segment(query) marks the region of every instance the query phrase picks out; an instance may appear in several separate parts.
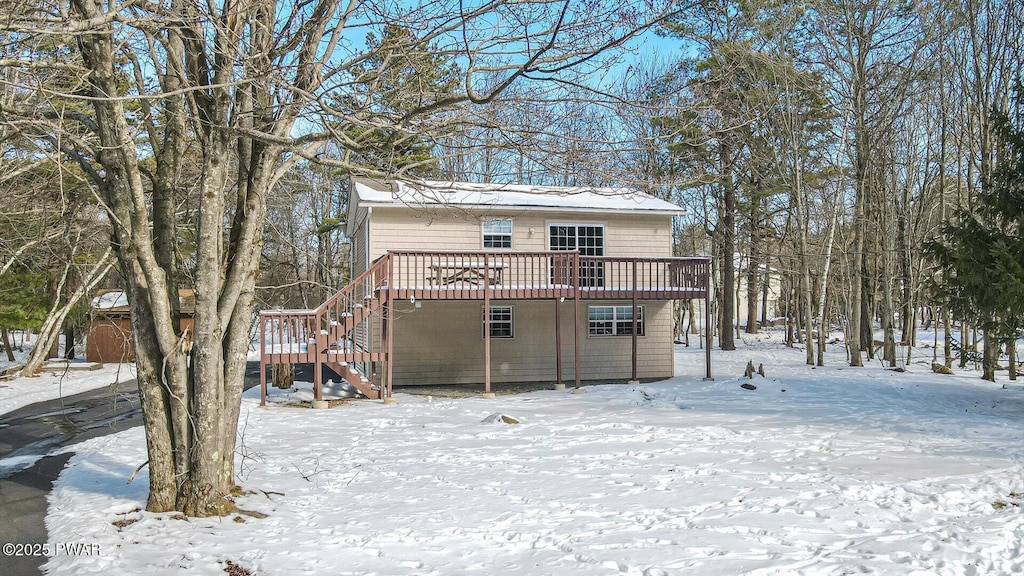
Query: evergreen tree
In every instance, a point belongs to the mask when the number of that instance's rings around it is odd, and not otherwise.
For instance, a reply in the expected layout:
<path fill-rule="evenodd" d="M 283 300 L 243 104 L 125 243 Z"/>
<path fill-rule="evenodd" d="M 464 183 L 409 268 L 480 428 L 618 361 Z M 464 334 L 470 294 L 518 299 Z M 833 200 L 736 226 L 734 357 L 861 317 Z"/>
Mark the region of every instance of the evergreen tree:
<path fill-rule="evenodd" d="M 948 277 L 944 286 L 947 304 L 955 316 L 1014 340 L 1024 318 L 1024 238 L 1021 233 L 1024 216 L 1024 90 L 1019 85 L 1015 107 L 1008 113 L 993 111 L 991 117 L 996 138 L 996 163 L 991 177 L 984 184 L 971 209 L 958 209 L 954 220 L 942 228 L 943 240 L 931 243 L 928 248 Z M 1011 350 L 1011 365 L 1015 358 Z"/>
<path fill-rule="evenodd" d="M 14 362 L 13 348 L 10 342 L 10 331 L 14 329 L 37 329 L 46 317 L 48 305 L 46 290 L 47 279 L 44 275 L 27 272 L 0 274 L 0 343 L 9 361 Z"/>
<path fill-rule="evenodd" d="M 417 118 L 422 111 L 430 109 L 452 96 L 458 86 L 460 70 L 447 56 L 429 43 L 418 39 L 409 28 L 396 24 L 387 24 L 379 36 L 373 32 L 367 33 L 366 42 L 368 49 L 366 58 L 357 61 L 350 69 L 353 80 L 346 93 L 337 95 L 332 112 L 340 119 L 340 139 L 345 143 L 350 162 L 387 175 L 406 173 L 423 177 L 437 176 L 437 170 L 432 152 L 439 134 L 435 132 L 427 136 L 418 126 Z"/>

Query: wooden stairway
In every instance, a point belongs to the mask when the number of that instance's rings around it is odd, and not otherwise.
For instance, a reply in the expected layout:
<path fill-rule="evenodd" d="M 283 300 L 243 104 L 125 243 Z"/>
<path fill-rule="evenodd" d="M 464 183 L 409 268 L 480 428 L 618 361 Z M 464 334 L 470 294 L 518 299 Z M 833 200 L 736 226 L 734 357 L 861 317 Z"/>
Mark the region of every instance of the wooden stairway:
<path fill-rule="evenodd" d="M 274 310 L 260 312 L 261 353 L 261 400 L 265 404 L 266 384 L 266 364 L 313 363 L 315 400 L 322 400 L 323 368 L 328 368 L 336 373 L 368 398 L 383 398 L 389 391 L 374 374 L 384 374 L 389 344 L 386 323 L 382 321 L 388 304 L 387 284 L 391 261 L 390 254 L 376 260 L 371 267 L 318 307 L 311 310 Z"/>

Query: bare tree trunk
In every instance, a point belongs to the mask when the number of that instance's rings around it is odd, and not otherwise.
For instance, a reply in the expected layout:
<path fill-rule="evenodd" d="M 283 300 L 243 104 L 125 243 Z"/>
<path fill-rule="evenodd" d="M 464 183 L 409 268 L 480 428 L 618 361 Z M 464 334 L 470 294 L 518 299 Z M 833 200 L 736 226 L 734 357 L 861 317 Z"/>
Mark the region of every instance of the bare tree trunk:
<path fill-rule="evenodd" d="M 999 351 L 998 338 L 993 333 L 992 329 L 984 329 L 982 339 L 983 343 L 982 358 L 982 379 L 995 382 L 995 367 L 997 363 Z"/>
<path fill-rule="evenodd" d="M 893 320 L 893 309 L 891 276 L 889 273 L 891 258 L 885 258 L 885 265 L 883 270 L 882 281 L 881 324 L 883 332 L 883 360 L 888 363 L 890 367 L 896 367 L 896 359 Z"/>
<path fill-rule="evenodd" d="M 76 356 L 75 343 L 75 332 L 74 327 L 70 325 L 66 325 L 64 330 L 65 346 L 64 358 L 67 360 L 74 360 Z"/>
<path fill-rule="evenodd" d="M 800 283 L 801 292 L 799 309 L 802 311 L 805 337 L 805 362 L 809 365 L 814 365 L 815 359 L 813 329 L 812 284 L 807 233 L 809 217 L 805 208 L 803 176 L 798 143 L 794 137 L 792 144 L 793 165 L 795 184 L 793 192 L 796 202 L 797 224 L 797 246 L 801 278 Z"/>
<path fill-rule="evenodd" d="M 104 254 L 94 266 L 80 286 L 71 294 L 63 305 L 60 304 L 60 295 L 63 285 L 63 280 L 61 281 L 52 307 L 39 332 L 36 344 L 26 361 L 21 373 L 24 377 L 35 374 L 46 359 L 52 345 L 56 342 L 65 319 L 74 307 L 93 290 L 106 275 L 113 266 L 112 251 L 109 247 Z"/>
<path fill-rule="evenodd" d="M 861 339 L 861 313 L 863 305 L 863 284 L 862 277 L 864 256 L 864 187 L 858 173 L 858 189 L 855 202 L 854 221 L 854 239 L 852 271 L 850 283 L 852 292 L 849 310 L 848 331 L 846 335 L 847 347 L 849 351 L 851 366 L 863 366 Z M 868 153 L 858 151 L 858 156 Z M 862 171 L 858 160 L 858 172 Z"/>
<path fill-rule="evenodd" d="M 1016 330 L 1010 332 L 1009 340 L 1007 344 L 1008 366 L 1008 376 L 1011 381 L 1017 380 L 1017 341 Z"/>
<path fill-rule="evenodd" d="M 15 362 L 15 357 L 14 352 L 10 340 L 8 328 L 2 327 L 0 330 L 0 341 L 7 356 L 8 362 Z"/>
<path fill-rule="evenodd" d="M 272 376 L 272 383 L 275 388 L 284 389 L 290 389 L 294 383 L 294 365 L 290 364 L 278 364 L 273 365 Z"/>
<path fill-rule="evenodd" d="M 827 335 L 826 308 L 826 298 L 829 285 L 829 278 L 835 234 L 843 205 L 840 192 L 843 175 L 843 158 L 847 146 L 848 130 L 848 120 L 845 114 L 843 120 L 842 134 L 836 163 L 839 167 L 839 182 L 836 183 L 836 187 L 832 214 L 828 221 L 828 228 L 826 244 L 824 250 L 818 302 L 818 315 L 820 323 L 818 335 L 818 347 L 816 361 L 817 366 L 824 366 L 824 352 Z"/>
<path fill-rule="evenodd" d="M 724 212 L 721 216 L 722 260 L 722 296 L 720 310 L 721 315 L 720 334 L 720 349 L 729 351 L 735 350 L 735 302 L 734 293 L 736 281 L 735 276 L 735 234 L 736 194 L 731 159 L 724 143 L 721 143 L 719 153 L 719 159 L 721 166 Z"/>
<path fill-rule="evenodd" d="M 746 273 L 746 299 L 747 303 L 746 318 L 746 334 L 757 334 L 759 330 L 758 319 L 759 273 L 761 262 L 758 247 L 758 240 L 756 232 L 756 215 L 752 214 L 750 224 L 751 228 L 750 235 L 750 257 Z M 752 213 L 757 211 L 756 203 L 752 203 Z"/>

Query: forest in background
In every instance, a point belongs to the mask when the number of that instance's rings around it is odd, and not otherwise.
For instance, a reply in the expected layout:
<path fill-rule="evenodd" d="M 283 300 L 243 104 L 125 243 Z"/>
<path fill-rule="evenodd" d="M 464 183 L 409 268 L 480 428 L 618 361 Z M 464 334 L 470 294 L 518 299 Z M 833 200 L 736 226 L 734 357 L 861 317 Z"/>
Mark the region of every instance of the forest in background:
<path fill-rule="evenodd" d="M 81 332 L 90 297 L 103 287 L 126 289 L 131 307 L 153 474 L 149 509 L 205 514 L 230 483 L 231 456 L 243 368 L 228 359 L 243 357 L 256 307 L 313 307 L 348 281 L 349 259 L 344 229 L 348 177 L 433 178 L 483 182 L 625 187 L 673 201 L 689 211 L 675 229 L 677 254 L 713 257 L 717 335 L 722 350 L 734 349 L 738 330 L 757 331 L 769 314 L 785 316 L 789 341 L 806 343 L 807 362 L 820 364 L 830 331 L 842 330 L 851 366 L 877 354 L 895 365 L 898 345 L 913 344 L 918 326 L 943 334 L 938 364 L 977 359 L 991 381 L 1004 347 L 1012 377 L 1024 303 L 1021 64 L 1024 6 L 1010 1 L 960 0 L 655 1 L 633 4 L 564 1 L 382 3 L 334 0 L 208 4 L 174 0 L 151 3 L 5 0 L 0 30 L 0 180 L 6 201 L 0 205 L 0 327 L 8 353 L 10 329 L 33 329 L 44 343 Z M 196 325 L 189 347 L 179 325 L 179 288 L 195 289 Z M 765 289 L 778 281 L 778 309 L 765 310 Z M 29 373 L 42 361 L 46 344 L 27 361 Z"/>
<path fill-rule="evenodd" d="M 816 341 L 807 348 L 808 362 L 819 362 L 830 330 L 846 332 L 851 364 L 877 353 L 894 363 L 897 344 L 914 344 L 918 329 L 941 328 L 941 359 L 948 367 L 963 348 L 974 352 L 989 331 L 1004 343 L 1017 334 L 1015 323 L 994 327 L 968 305 L 951 302 L 950 271 L 928 243 L 944 240 L 943 226 L 969 219 L 1010 145 L 998 126 L 1000 114 L 1017 129 L 1021 120 L 1015 93 L 1021 70 L 1022 7 L 1013 2 L 882 2 L 703 2 L 682 6 L 650 32 L 663 38 L 604 55 L 600 65 L 565 81 L 523 79 L 472 109 L 446 110 L 415 130 L 364 121 L 336 127 L 345 137 L 326 146 L 322 161 L 299 161 L 269 195 L 259 291 L 262 306 L 313 307 L 347 281 L 348 247 L 343 233 L 349 173 L 570 186 L 625 186 L 678 203 L 690 212 L 676 229 L 677 253 L 714 256 L 717 326 L 722 349 L 730 349 L 739 329 L 751 333 L 783 316 L 791 342 Z M 103 209 L 77 168 L 58 156 L 42 155 L 20 124 L 18 99 L 28 90 L 60 90 L 75 83 L 74 46 L 55 42 L 46 50 L 68 57 L 67 65 L 46 71 L 4 64 L 4 187 L 10 200 L 0 211 L 6 232 L 0 240 L 0 326 L 5 353 L 10 351 L 10 330 L 27 328 L 79 339 L 87 316 L 85 303 L 97 287 L 120 287 L 110 269 Z M 394 117 L 459 89 L 462 55 L 418 39 L 411 29 L 395 22 L 367 35 L 366 56 L 353 66 L 350 93 L 340 97 L 350 109 Z M 189 175 L 176 206 L 180 222 L 174 233 L 187 268 L 190 237 L 194 235 L 199 157 L 185 155 L 183 171 Z M 953 327 L 963 327 L 965 342 L 952 340 Z M 874 325 L 881 328 L 884 342 L 875 341 Z"/>

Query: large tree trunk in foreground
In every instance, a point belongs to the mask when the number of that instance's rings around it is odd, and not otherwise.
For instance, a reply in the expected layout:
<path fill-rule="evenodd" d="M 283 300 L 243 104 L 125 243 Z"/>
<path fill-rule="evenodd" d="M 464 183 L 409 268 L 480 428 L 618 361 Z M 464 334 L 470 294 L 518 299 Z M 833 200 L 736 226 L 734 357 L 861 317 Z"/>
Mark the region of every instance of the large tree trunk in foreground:
<path fill-rule="evenodd" d="M 233 130 L 251 128 L 260 118 L 247 106 L 245 93 L 232 95 L 233 53 L 239 46 L 221 41 L 215 62 L 207 62 L 203 53 L 185 51 L 186 42 L 200 42 L 201 37 L 178 37 L 179 29 L 169 29 L 165 45 L 170 51 L 164 81 L 166 126 L 154 152 L 156 171 L 146 173 L 155 183 L 147 188 L 119 89 L 112 27 L 108 26 L 80 39 L 81 54 L 89 70 L 98 135 L 106 153 L 98 157 L 104 173 L 98 181 L 113 221 L 113 242 L 131 306 L 134 344 L 147 438 L 150 489 L 147 511 L 179 510 L 195 517 L 224 513 L 230 508 L 235 441 L 259 244 L 264 216 L 264 198 L 273 182 L 266 158 L 276 158 L 281 149 L 271 146 L 234 146 L 249 140 Z M 203 157 L 196 249 L 194 343 L 189 357 L 180 325 L 175 248 L 174 195 L 179 183 L 187 104 L 176 91 L 183 79 L 181 66 L 188 68 L 189 78 L 197 88 L 189 95 L 201 118 L 198 145 Z M 83 18 L 102 21 L 101 5 L 82 0 L 74 3 Z M 253 80 L 253 92 L 269 98 L 266 78 Z M 242 20 L 274 17 L 264 12 L 233 14 Z M 232 171 L 229 177 L 233 157 L 248 167 L 246 172 Z M 232 222 L 230 237 L 225 238 L 224 221 Z M 225 198 L 238 199 L 228 211 Z M 293 117 L 284 116 L 283 124 L 290 126 Z"/>

